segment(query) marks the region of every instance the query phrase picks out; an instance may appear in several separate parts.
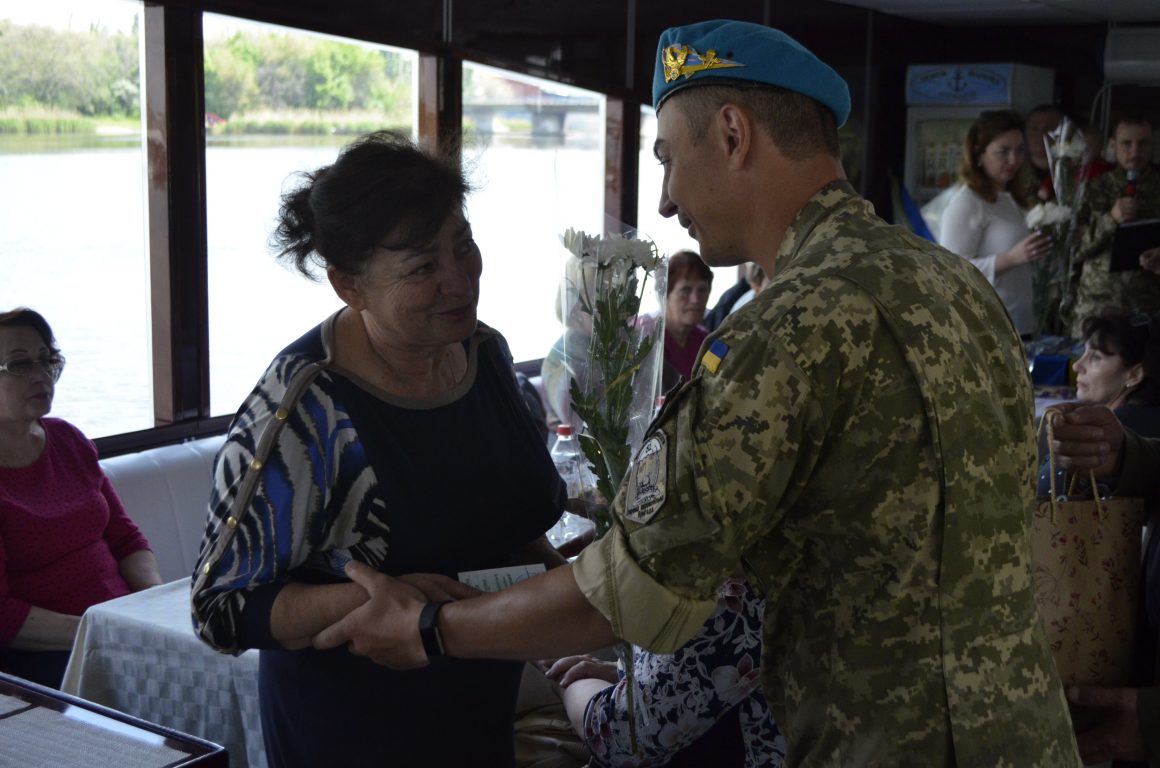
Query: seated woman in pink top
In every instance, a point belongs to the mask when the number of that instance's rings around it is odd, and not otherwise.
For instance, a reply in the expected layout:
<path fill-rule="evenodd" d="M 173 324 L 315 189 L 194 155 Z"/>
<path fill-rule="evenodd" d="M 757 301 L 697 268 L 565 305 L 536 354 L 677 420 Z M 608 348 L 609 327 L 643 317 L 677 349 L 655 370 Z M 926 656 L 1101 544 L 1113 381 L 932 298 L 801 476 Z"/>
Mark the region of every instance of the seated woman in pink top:
<path fill-rule="evenodd" d="M 41 315 L 26 308 L 0 314 L 0 670 L 53 687 L 59 687 L 81 614 L 92 605 L 161 583 L 158 565 L 143 535 L 131 520 L 99 466 L 95 446 L 77 429 L 61 419 L 45 418 L 51 409 L 55 385 L 65 364 L 49 326 Z"/>
<path fill-rule="evenodd" d="M 702 343 L 709 333 L 700 323 L 704 317 L 714 274 L 695 252 L 681 249 L 669 258 L 667 291 L 665 305 L 664 374 L 664 386 L 666 390 L 675 384 L 678 376 L 690 379 Z"/>

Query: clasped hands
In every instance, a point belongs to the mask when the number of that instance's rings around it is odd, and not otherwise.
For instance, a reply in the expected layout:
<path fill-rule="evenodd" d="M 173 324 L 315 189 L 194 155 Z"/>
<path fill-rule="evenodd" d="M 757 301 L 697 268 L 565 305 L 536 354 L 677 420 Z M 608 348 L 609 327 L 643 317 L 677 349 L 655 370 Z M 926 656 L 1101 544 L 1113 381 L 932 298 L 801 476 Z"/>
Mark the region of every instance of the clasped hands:
<path fill-rule="evenodd" d="M 362 587 L 369 596 L 366 602 L 315 636 L 311 645 L 321 650 L 347 645 L 352 653 L 367 657 L 377 664 L 398 670 L 426 667 L 429 662 L 418 633 L 419 613 L 427 601 L 445 601 L 469 598 L 481 594 L 479 590 L 440 574 L 409 574 L 395 579 L 364 564 L 352 561 L 345 568 L 347 576 Z"/>

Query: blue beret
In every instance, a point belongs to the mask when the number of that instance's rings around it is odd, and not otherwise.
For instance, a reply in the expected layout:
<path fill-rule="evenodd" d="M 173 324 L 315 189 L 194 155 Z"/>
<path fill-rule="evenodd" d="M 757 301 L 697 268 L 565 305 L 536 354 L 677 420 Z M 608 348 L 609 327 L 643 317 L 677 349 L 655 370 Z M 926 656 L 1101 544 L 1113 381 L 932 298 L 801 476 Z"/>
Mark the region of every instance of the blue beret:
<path fill-rule="evenodd" d="M 658 110 L 666 98 L 680 89 L 695 85 L 747 82 L 781 87 L 810 97 L 832 110 L 839 127 L 847 121 L 851 106 L 848 85 L 835 71 L 796 41 L 781 31 L 759 24 L 729 20 L 713 20 L 665 30 L 660 36 L 653 85 L 653 105 Z"/>

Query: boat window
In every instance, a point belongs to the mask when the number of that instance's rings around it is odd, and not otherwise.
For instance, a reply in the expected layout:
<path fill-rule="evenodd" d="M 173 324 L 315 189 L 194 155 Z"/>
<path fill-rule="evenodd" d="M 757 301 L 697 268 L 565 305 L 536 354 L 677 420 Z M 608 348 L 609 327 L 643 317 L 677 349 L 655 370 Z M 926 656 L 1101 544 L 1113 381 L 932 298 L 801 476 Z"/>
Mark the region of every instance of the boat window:
<path fill-rule="evenodd" d="M 343 144 L 371 130 L 392 129 L 416 137 L 415 85 L 417 53 L 206 13 L 203 17 L 206 120 L 206 173 L 211 415 L 234 413 L 272 359 L 282 349 L 342 305 L 322 273 L 314 283 L 277 261 L 267 247 L 279 211 L 281 193 L 297 184 L 297 172 L 314 170 L 333 162 Z"/>
<path fill-rule="evenodd" d="M 604 227 L 604 124 L 605 98 L 602 94 L 474 63 L 463 64 L 464 167 L 475 190 L 468 200 L 468 212 L 483 258 L 479 319 L 504 333 L 516 361 L 543 358 L 562 331 L 554 312 L 565 252 L 558 237 L 569 227 L 599 234 Z"/>
<path fill-rule="evenodd" d="M 639 154 L 638 216 L 640 233 L 650 236 L 663 254 L 670 255 L 679 250 L 686 249 L 700 253 L 699 245 L 678 222 L 677 217 L 664 218 L 658 211 L 664 170 L 653 155 L 653 146 L 656 138 L 657 124 L 655 113 L 651 106 L 641 107 L 641 124 Z M 707 307 L 712 308 L 721 294 L 736 283 L 739 273 L 737 267 L 717 267 L 712 269 L 714 274 L 713 284 Z"/>
<path fill-rule="evenodd" d="M 0 180 L 0 311 L 28 305 L 46 317 L 68 362 L 56 391 L 53 415 L 69 420 L 91 437 L 147 429 L 154 425 L 145 204 L 145 153 L 142 141 L 140 55 L 141 3 L 125 0 L 1 0 L 0 9 Z"/>

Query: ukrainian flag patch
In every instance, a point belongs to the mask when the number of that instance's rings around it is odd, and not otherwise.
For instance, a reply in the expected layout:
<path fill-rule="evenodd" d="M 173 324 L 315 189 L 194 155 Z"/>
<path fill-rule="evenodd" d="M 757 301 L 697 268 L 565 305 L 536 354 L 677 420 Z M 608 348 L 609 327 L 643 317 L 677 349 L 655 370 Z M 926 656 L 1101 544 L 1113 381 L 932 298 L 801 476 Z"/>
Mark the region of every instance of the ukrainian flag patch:
<path fill-rule="evenodd" d="M 721 340 L 717 339 L 712 342 L 707 350 L 702 357 L 701 362 L 704 367 L 711 373 L 715 373 L 728 352 L 730 347 Z"/>

